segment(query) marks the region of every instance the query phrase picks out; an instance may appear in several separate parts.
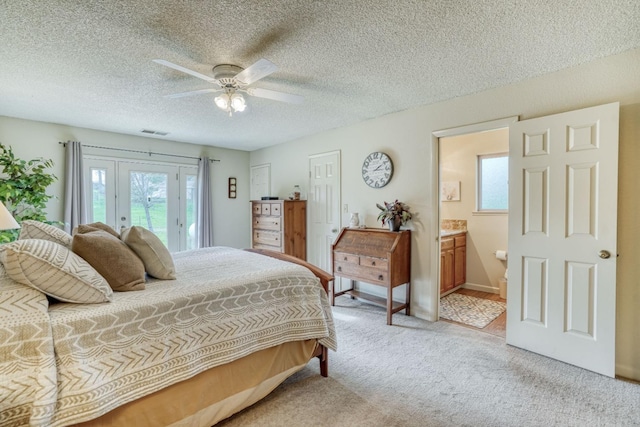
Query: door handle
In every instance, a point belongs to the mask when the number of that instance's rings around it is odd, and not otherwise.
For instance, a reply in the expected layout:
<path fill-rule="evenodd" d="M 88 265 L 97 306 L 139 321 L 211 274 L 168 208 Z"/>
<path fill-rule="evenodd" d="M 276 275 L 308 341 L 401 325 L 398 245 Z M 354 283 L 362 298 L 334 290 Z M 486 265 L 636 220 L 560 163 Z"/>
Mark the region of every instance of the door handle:
<path fill-rule="evenodd" d="M 599 257 L 603 259 L 609 259 L 611 256 L 610 252 L 605 250 L 601 250 L 599 253 Z"/>

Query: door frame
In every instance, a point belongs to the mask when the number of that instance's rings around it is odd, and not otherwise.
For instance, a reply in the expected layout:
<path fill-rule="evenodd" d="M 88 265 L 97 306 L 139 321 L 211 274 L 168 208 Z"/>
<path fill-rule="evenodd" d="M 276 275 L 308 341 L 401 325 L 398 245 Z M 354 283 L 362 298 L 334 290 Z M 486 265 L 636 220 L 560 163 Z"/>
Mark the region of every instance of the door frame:
<path fill-rule="evenodd" d="M 432 132 L 431 143 L 431 204 L 432 208 L 431 215 L 433 219 L 430 228 L 431 234 L 434 238 L 430 260 L 430 280 L 433 285 L 431 292 L 431 304 L 430 311 L 433 315 L 430 321 L 439 321 L 440 315 L 440 222 L 441 218 L 440 177 L 440 157 L 439 146 L 440 138 L 457 136 L 467 134 L 476 133 L 504 128 L 519 120 L 519 116 L 511 116 L 490 121 L 455 127 Z"/>

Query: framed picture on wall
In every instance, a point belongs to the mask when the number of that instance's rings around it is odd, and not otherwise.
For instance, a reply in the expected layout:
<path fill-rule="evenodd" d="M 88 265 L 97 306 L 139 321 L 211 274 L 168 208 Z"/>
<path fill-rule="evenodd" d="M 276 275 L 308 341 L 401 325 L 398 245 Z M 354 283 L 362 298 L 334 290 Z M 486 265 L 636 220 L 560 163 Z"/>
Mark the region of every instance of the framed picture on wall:
<path fill-rule="evenodd" d="M 230 177 L 228 180 L 228 198 L 233 199 L 237 198 L 236 197 L 237 191 L 237 182 L 235 177 Z"/>
<path fill-rule="evenodd" d="M 441 183 L 441 201 L 460 201 L 460 181 L 447 181 Z"/>

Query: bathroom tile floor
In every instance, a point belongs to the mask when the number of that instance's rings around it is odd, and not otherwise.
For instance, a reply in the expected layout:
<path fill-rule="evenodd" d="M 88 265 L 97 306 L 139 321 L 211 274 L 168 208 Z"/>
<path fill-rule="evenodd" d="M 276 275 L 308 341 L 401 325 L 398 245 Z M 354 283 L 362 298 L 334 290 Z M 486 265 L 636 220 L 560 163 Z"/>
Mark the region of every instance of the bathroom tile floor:
<path fill-rule="evenodd" d="M 488 333 L 494 335 L 504 338 L 506 337 L 506 311 L 482 329 L 456 322 L 454 322 L 444 319 L 440 320 L 454 323 L 482 332 Z M 490 300 L 506 302 L 505 299 L 500 298 L 499 294 L 495 294 L 467 289 L 460 289 L 454 292 L 461 294 Z"/>

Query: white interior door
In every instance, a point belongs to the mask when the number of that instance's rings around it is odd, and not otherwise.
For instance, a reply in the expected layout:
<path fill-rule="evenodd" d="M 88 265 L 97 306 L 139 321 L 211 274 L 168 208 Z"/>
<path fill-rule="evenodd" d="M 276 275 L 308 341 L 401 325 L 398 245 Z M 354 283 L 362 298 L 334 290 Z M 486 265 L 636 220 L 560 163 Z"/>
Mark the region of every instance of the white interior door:
<path fill-rule="evenodd" d="M 271 196 L 270 183 L 270 164 L 265 164 L 251 167 L 251 178 L 250 196 L 251 200 L 260 200 L 264 196 Z"/>
<path fill-rule="evenodd" d="M 507 302 L 507 343 L 609 376 L 615 376 L 617 183 L 619 103 L 614 103 L 596 107 L 518 122 L 510 125 L 509 226 L 508 297 Z"/>
<path fill-rule="evenodd" d="M 340 229 L 340 152 L 336 151 L 312 156 L 309 157 L 309 174 L 310 178 L 307 207 L 308 217 L 308 261 L 326 271 L 331 271 L 331 247 Z"/>

